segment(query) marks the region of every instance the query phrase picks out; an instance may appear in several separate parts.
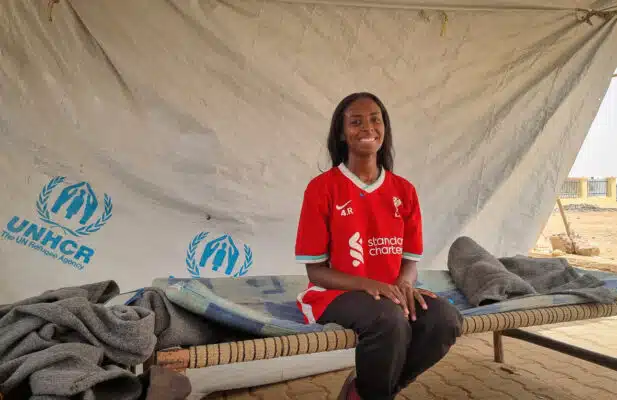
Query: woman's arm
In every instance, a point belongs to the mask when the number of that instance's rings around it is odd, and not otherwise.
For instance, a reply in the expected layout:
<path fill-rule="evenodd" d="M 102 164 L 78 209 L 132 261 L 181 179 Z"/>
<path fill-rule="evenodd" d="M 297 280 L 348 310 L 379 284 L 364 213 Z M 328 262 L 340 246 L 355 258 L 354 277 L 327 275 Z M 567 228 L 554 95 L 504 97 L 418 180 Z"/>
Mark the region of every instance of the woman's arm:
<path fill-rule="evenodd" d="M 397 285 L 390 285 L 364 277 L 352 275 L 330 268 L 327 262 L 308 264 L 306 266 L 309 279 L 314 285 L 327 289 L 354 291 L 365 291 L 379 301 L 381 295 L 385 296 L 397 304 L 401 304 L 405 303 L 406 299 L 403 293 Z"/>
<path fill-rule="evenodd" d="M 417 279 L 418 275 L 417 268 L 417 262 L 412 260 L 407 259 L 403 259 L 402 262 L 400 271 L 397 283 L 407 282 L 413 287 L 415 286 Z"/>
<path fill-rule="evenodd" d="M 423 289 L 419 289 L 415 288 L 418 275 L 416 261 L 405 259 L 403 258 L 398 278 L 396 283 L 404 297 L 405 300 L 404 305 L 406 309 L 410 312 L 412 321 L 416 321 L 416 308 L 415 301 L 417 301 L 422 308 L 426 310 L 427 308 L 427 304 L 422 296 L 425 295 L 434 298 L 438 297 L 433 293 Z"/>
<path fill-rule="evenodd" d="M 311 264 L 306 264 L 307 272 L 310 281 L 314 284 L 325 289 L 344 290 L 350 291 L 357 290 L 365 290 L 369 279 L 359 276 L 350 275 L 329 267 L 327 260 L 326 262 Z"/>

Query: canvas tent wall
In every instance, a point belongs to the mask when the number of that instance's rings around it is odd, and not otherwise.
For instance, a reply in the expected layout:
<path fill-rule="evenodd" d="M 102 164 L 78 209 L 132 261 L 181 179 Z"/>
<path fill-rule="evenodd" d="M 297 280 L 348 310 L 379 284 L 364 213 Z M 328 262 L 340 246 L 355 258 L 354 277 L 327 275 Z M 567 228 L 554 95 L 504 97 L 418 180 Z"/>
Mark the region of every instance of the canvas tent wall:
<path fill-rule="evenodd" d="M 324 142 L 334 105 L 349 92 L 369 90 L 382 97 L 392 116 L 396 153 L 395 170 L 417 186 L 424 218 L 425 253 L 421 268 L 443 269 L 450 243 L 459 235 L 470 235 L 495 255 L 527 252 L 553 205 L 554 194 L 572 165 L 617 65 L 617 2 L 559 1 L 299 1 L 61 0 L 50 10 L 46 1 L 10 0 L 0 3 L 0 170 L 2 174 L 0 262 L 3 278 L 0 283 L 0 302 L 10 302 L 48 289 L 114 278 L 124 290 L 148 285 L 154 276 L 302 274 L 305 270 L 293 260 L 295 232 L 302 195 L 308 180 L 329 166 Z M 576 8 L 602 10 L 599 15 Z"/>

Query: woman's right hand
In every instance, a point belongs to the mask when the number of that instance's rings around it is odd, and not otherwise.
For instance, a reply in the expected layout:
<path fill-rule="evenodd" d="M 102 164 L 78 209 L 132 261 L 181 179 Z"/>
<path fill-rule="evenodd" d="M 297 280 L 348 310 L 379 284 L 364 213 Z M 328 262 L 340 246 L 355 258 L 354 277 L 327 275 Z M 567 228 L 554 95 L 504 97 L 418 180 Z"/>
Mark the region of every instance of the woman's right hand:
<path fill-rule="evenodd" d="M 326 289 L 332 289 L 350 291 L 365 291 L 378 301 L 382 296 L 388 298 L 401 307 L 405 315 L 409 315 L 409 311 L 406 296 L 397 285 L 389 285 L 385 283 L 367 278 L 348 274 L 328 267 L 327 262 L 316 264 L 307 264 L 307 271 L 309 279 L 313 284 Z"/>
<path fill-rule="evenodd" d="M 390 299 L 395 303 L 400 305 L 406 313 L 408 312 L 407 307 L 407 299 L 403 293 L 397 285 L 390 285 L 385 283 L 370 279 L 366 279 L 363 285 L 363 290 L 367 292 L 377 300 L 378 300 L 383 296 Z"/>

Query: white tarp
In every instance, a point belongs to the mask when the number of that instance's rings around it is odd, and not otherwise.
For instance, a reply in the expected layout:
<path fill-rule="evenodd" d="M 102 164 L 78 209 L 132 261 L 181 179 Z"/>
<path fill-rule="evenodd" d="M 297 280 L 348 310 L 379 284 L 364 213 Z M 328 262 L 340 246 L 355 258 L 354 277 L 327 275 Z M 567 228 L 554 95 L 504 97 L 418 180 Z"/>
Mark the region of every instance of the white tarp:
<path fill-rule="evenodd" d="M 154 276 L 302 274 L 305 269 L 292 260 L 296 227 L 303 191 L 310 178 L 329 167 L 324 143 L 335 103 L 353 91 L 370 90 L 382 98 L 391 113 L 396 153 L 395 171 L 411 180 L 418 189 L 424 220 L 426 254 L 421 268 L 444 269 L 448 246 L 458 235 L 469 235 L 498 255 L 524 252 L 533 244 L 554 203 L 555 192 L 572 165 L 617 65 L 617 18 L 609 13 L 580 22 L 585 13 L 571 10 L 577 7 L 613 10 L 617 2 L 554 1 L 410 2 L 349 1 L 347 5 L 293 1 L 63 0 L 54 6 L 50 23 L 47 1 L 11 0 L 0 2 L 0 236 L 0 302 L 8 302 L 52 288 L 114 278 L 124 291 L 149 284 Z M 490 11 L 492 5 L 507 9 Z"/>

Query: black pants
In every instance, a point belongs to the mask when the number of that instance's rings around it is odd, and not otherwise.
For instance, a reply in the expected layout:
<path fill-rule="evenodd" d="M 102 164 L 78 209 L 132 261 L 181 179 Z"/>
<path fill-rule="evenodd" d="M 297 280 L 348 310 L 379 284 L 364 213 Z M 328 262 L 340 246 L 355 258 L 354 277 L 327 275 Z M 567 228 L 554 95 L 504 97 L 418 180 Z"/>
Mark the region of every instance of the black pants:
<path fill-rule="evenodd" d="M 318 321 L 320 324 L 335 323 L 355 331 L 359 337 L 359 342 L 356 348 L 356 369 L 357 373 L 356 386 L 359 394 L 363 400 L 392 400 L 398 392 L 414 381 L 416 377 L 434 365 L 445 356 L 461 333 L 462 316 L 455 307 L 442 298 L 433 299 L 429 297 L 424 297 L 428 307 L 425 311 L 416 303 L 416 322 L 406 318 L 401 307 L 383 296 L 378 301 L 365 292 L 354 291 L 341 294 L 329 305 Z"/>

